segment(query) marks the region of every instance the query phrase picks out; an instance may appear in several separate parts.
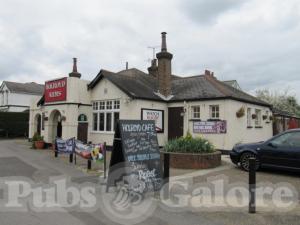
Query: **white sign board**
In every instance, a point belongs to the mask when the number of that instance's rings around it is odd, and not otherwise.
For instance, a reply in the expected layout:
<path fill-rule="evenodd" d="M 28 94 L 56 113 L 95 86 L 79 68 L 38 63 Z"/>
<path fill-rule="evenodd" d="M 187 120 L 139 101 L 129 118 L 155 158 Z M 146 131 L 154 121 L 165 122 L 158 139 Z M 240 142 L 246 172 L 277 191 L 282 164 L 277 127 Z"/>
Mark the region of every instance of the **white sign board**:
<path fill-rule="evenodd" d="M 156 131 L 158 133 L 163 133 L 164 131 L 164 112 L 163 110 L 149 109 L 141 109 L 141 120 L 153 120 L 155 121 Z"/>

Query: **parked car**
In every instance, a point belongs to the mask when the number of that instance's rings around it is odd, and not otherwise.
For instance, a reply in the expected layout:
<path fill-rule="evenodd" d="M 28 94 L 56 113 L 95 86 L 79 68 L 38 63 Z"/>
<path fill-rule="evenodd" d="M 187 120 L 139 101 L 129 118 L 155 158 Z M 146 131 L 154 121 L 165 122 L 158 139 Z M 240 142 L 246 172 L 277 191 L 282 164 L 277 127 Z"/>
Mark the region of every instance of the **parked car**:
<path fill-rule="evenodd" d="M 234 146 L 230 154 L 231 161 L 235 164 L 240 165 L 241 168 L 247 171 L 249 170 L 249 158 L 254 157 L 256 160 L 256 169 L 263 167 L 273 167 L 300 171 L 300 129 L 292 129 L 279 134 L 266 141 L 262 142 L 247 144 L 238 144 Z"/>

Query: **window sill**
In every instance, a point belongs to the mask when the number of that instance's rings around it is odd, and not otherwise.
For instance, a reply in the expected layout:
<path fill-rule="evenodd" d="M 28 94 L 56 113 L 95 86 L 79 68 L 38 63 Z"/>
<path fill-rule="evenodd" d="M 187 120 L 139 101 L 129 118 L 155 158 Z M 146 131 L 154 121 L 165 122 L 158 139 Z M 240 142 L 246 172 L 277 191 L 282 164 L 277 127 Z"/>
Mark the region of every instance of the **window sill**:
<path fill-rule="evenodd" d="M 253 126 L 247 126 L 248 130 L 249 129 L 253 128 Z"/>
<path fill-rule="evenodd" d="M 255 126 L 255 128 L 264 128 L 261 126 Z"/>
<path fill-rule="evenodd" d="M 91 131 L 91 133 L 96 134 L 113 134 L 116 132 L 112 131 Z"/>
<path fill-rule="evenodd" d="M 188 120 L 190 121 L 201 121 L 201 119 L 195 119 L 197 118 L 193 119 Z"/>
<path fill-rule="evenodd" d="M 222 121 L 219 119 L 209 119 L 206 121 Z"/>

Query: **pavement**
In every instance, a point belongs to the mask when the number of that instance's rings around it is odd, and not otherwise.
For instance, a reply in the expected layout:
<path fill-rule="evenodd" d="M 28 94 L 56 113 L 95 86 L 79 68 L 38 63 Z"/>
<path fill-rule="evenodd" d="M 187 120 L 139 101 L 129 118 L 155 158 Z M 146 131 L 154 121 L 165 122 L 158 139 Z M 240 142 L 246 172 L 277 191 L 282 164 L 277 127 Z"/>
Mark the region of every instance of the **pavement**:
<path fill-rule="evenodd" d="M 290 207 L 283 207 L 287 201 L 282 201 L 283 206 L 275 204 L 282 199 L 272 199 L 269 195 L 266 201 L 272 203 L 266 207 L 257 206 L 257 213 L 249 215 L 247 207 L 236 207 L 231 204 L 241 205 L 244 199 L 241 193 L 237 193 L 237 198 L 228 194 L 232 188 L 237 186 L 247 188 L 248 174 L 232 164 L 227 156 L 222 156 L 222 165 L 214 169 L 193 171 L 194 170 L 181 170 L 171 169 L 170 188 L 170 194 L 167 199 L 162 199 L 162 196 L 155 195 L 151 200 L 146 200 L 129 208 L 124 207 L 123 196 L 119 197 L 118 193 L 110 190 L 107 194 L 103 189 L 106 181 L 103 177 L 103 163 L 93 163 L 91 172 L 86 170 L 86 161 L 77 157 L 77 165 L 69 164 L 67 156 L 61 155 L 55 159 L 53 152 L 49 150 L 38 150 L 30 149 L 30 144 L 25 140 L 16 140 L 0 140 L 0 179 L 1 183 L 0 190 L 0 225 L 7 225 L 66 225 L 137 224 L 152 225 L 156 224 L 171 225 L 198 225 L 202 224 L 215 225 L 249 225 L 253 224 L 260 225 L 274 225 L 281 224 L 298 225 L 300 220 L 299 196 L 300 190 L 300 174 L 280 171 L 265 170 L 257 172 L 257 182 L 259 187 L 266 187 L 275 189 L 281 187 L 288 187 L 295 194 L 292 198 L 294 204 Z M 74 185 L 90 185 L 96 189 L 95 196 L 97 203 L 92 210 L 81 208 L 63 207 L 51 208 L 51 210 L 38 210 L 31 205 L 35 202 L 30 200 L 37 193 L 37 198 L 43 196 L 37 190 L 24 198 L 25 203 L 24 211 L 10 209 L 2 206 L 5 202 L 5 193 L 2 182 L 12 180 L 27 180 L 31 182 L 33 187 L 49 187 L 50 179 L 67 179 Z M 209 192 L 199 196 L 201 188 L 208 187 L 212 189 L 224 185 L 223 193 L 219 196 L 227 194 L 226 204 L 209 207 L 210 202 L 203 204 L 202 200 L 209 196 Z M 112 207 L 112 203 L 118 201 L 117 211 Z M 203 198 L 192 199 L 196 196 Z M 218 203 L 219 198 L 213 199 Z"/>

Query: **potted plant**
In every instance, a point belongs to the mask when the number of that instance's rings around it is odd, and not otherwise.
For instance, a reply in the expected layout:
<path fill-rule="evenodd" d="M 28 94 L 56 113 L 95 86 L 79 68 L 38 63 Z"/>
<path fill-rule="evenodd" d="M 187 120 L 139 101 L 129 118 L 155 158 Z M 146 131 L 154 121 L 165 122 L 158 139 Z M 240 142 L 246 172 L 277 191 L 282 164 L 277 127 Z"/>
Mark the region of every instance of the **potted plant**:
<path fill-rule="evenodd" d="M 164 150 L 161 154 L 170 154 L 170 166 L 174 168 L 189 169 L 200 169 L 213 168 L 219 166 L 221 163 L 221 152 L 215 150 L 215 147 L 206 139 L 199 137 L 193 138 L 189 133 L 184 137 L 182 137 L 168 141 L 166 145 L 164 146 Z"/>
<path fill-rule="evenodd" d="M 33 147 L 34 148 L 39 149 L 43 149 L 45 145 L 44 139 L 43 136 L 39 135 L 41 134 L 35 133 L 32 139 Z"/>
<path fill-rule="evenodd" d="M 241 107 L 236 113 L 237 118 L 240 118 L 244 116 L 245 114 L 245 108 L 243 107 Z"/>

